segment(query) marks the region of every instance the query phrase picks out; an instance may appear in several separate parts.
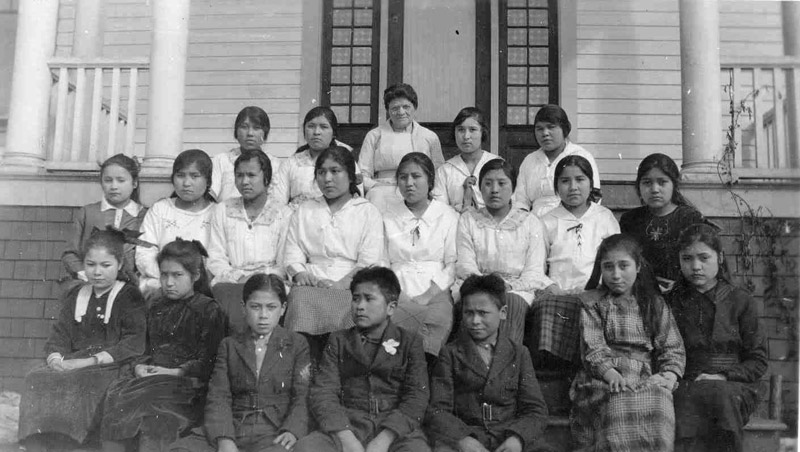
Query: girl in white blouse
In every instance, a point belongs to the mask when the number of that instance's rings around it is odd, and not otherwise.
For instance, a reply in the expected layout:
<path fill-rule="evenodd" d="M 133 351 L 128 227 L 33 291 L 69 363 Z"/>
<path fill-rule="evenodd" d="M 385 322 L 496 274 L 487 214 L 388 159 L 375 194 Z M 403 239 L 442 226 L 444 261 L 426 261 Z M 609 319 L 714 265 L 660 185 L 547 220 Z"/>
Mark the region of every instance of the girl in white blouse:
<path fill-rule="evenodd" d="M 241 196 L 228 199 L 216 206 L 211 217 L 211 233 L 208 248 L 209 257 L 207 267 L 213 276 L 211 283 L 214 296 L 228 315 L 232 326 L 238 329 L 244 327 L 243 313 L 240 307 L 244 282 L 254 274 L 276 274 L 283 277 L 284 272 L 282 255 L 291 209 L 271 196 L 269 190 L 272 174 L 272 167 L 268 157 L 262 150 L 245 150 L 234 162 L 235 185 Z"/>
<path fill-rule="evenodd" d="M 468 107 L 461 110 L 453 121 L 453 131 L 460 154 L 450 159 L 436 170 L 436 181 L 433 193 L 435 199 L 451 206 L 458 212 L 462 212 L 470 208 L 477 209 L 484 207 L 484 202 L 477 183 L 477 176 L 485 163 L 500 157 L 489 152 L 482 150 L 482 145 L 487 141 L 488 133 L 488 126 L 483 112 L 476 107 Z"/>
<path fill-rule="evenodd" d="M 312 108 L 306 115 L 303 124 L 304 137 L 307 143 L 299 148 L 295 153 L 282 163 L 275 176 L 272 190 L 274 198 L 280 202 L 288 204 L 294 209 L 306 200 L 323 196 L 315 180 L 314 169 L 316 159 L 326 149 L 332 145 L 340 146 L 352 151 L 350 147 L 336 139 L 338 132 L 338 121 L 333 111 L 329 107 L 320 106 Z M 359 172 L 357 167 L 357 176 Z"/>
<path fill-rule="evenodd" d="M 536 114 L 534 124 L 534 132 L 536 140 L 541 147 L 524 158 L 520 167 L 514 201 L 516 207 L 528 210 L 540 218 L 546 213 L 559 205 L 560 201 L 553 188 L 554 170 L 559 161 L 569 155 L 580 155 L 590 162 L 593 175 L 593 187 L 600 190 L 600 176 L 593 156 L 583 148 L 567 140 L 571 130 L 571 125 L 565 111 L 557 105 L 545 105 Z"/>
<path fill-rule="evenodd" d="M 482 209 L 465 211 L 459 222 L 457 237 L 458 258 L 456 267 L 457 279 L 452 291 L 455 299 L 462 281 L 472 274 L 496 273 L 505 280 L 509 291 L 507 295 L 507 317 L 505 330 L 511 340 L 522 343 L 526 313 L 529 305 L 534 302 L 534 290 L 545 289 L 548 281 L 544 273 L 544 268 L 546 253 L 541 222 L 528 212 L 512 207 L 511 202 L 514 186 L 513 167 L 502 159 L 495 159 L 485 164 L 479 175 L 479 183 L 486 206 Z"/>
<path fill-rule="evenodd" d="M 403 157 L 397 169 L 398 188 L 404 201 L 390 204 L 383 218 L 386 240 L 386 259 L 400 282 L 402 290 L 398 305 L 392 317 L 393 323 L 420 333 L 429 361 L 438 357 L 439 349 L 447 338 L 452 325 L 452 301 L 449 291 L 455 279 L 456 247 L 456 232 L 459 215 L 450 207 L 441 202 L 431 199 L 435 178 L 435 170 L 431 159 L 423 153 L 412 152 Z"/>
<path fill-rule="evenodd" d="M 284 324 L 288 329 L 305 334 L 312 349 L 312 357 L 319 357 L 328 333 L 353 326 L 350 308 L 352 296 L 348 288 L 353 275 L 361 268 L 381 263 L 384 245 L 383 225 L 381 215 L 377 208 L 361 196 L 356 184 L 355 161 L 349 150 L 335 146 L 323 151 L 315 163 L 316 181 L 324 197 L 311 199 L 301 204 L 291 217 L 285 247 L 285 268 L 294 285 L 291 291 Z"/>
<path fill-rule="evenodd" d="M 209 192 L 212 178 L 212 162 L 208 154 L 198 148 L 181 152 L 176 158 L 173 165 L 171 179 L 175 191 L 170 197 L 159 200 L 149 209 L 142 222 L 140 239 L 158 247 L 147 247 L 137 246 L 135 254 L 136 267 L 141 274 L 139 284 L 143 294 L 148 298 L 158 293 L 160 272 L 156 258 L 160 248 L 179 237 L 185 240 L 197 240 L 207 248 L 210 234 L 210 217 L 214 199 Z"/>
<path fill-rule="evenodd" d="M 367 199 L 374 203 L 384 213 L 389 203 L 400 199 L 395 178 L 396 169 L 403 156 L 410 152 L 420 152 L 430 156 L 436 168 L 444 162 L 440 141 L 434 132 L 422 126 L 413 119 L 418 105 L 418 99 L 415 90 L 409 85 L 401 83 L 386 88 L 383 96 L 384 104 L 389 117 L 388 121 L 369 131 L 365 138 L 360 151 L 359 160 Z"/>

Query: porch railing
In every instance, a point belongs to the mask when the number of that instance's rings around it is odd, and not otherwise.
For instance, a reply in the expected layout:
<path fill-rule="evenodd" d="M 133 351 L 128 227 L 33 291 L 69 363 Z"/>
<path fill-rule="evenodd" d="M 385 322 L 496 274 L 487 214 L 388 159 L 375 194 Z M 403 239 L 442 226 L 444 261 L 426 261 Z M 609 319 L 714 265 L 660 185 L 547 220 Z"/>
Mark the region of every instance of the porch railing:
<path fill-rule="evenodd" d="M 733 165 L 753 177 L 777 178 L 798 176 L 800 165 L 800 57 L 750 57 L 725 59 L 722 63 L 722 85 L 727 88 L 723 96 L 723 126 L 726 130 L 731 121 L 729 107 L 731 95 L 734 109 L 744 109 L 740 115 L 734 138 L 738 144 Z"/>
<path fill-rule="evenodd" d="M 97 162 L 117 153 L 135 154 L 135 143 L 137 108 L 141 85 L 140 75 L 149 69 L 148 58 L 133 58 L 124 60 L 59 58 L 53 58 L 49 63 L 53 77 L 50 110 L 49 150 L 47 168 L 51 170 L 97 170 Z"/>

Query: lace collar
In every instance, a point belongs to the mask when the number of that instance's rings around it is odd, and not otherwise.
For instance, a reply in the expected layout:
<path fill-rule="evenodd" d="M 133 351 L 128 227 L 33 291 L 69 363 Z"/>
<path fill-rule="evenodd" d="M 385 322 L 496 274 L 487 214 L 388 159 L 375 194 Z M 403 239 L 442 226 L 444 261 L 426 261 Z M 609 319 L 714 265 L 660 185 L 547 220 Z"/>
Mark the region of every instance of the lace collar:
<path fill-rule="evenodd" d="M 243 221 L 248 224 L 269 226 L 281 217 L 283 205 L 277 202 L 272 198 L 268 199 L 258 216 L 251 222 L 245 209 L 242 197 L 234 197 L 225 201 L 226 216 L 231 219 Z"/>
<path fill-rule="evenodd" d="M 472 209 L 464 214 L 467 215 L 472 215 L 474 218 L 479 228 L 484 229 L 508 230 L 512 231 L 518 229 L 527 219 L 530 214 L 529 212 L 513 207 L 503 220 L 498 223 L 485 207 L 484 207 L 476 211 Z"/>

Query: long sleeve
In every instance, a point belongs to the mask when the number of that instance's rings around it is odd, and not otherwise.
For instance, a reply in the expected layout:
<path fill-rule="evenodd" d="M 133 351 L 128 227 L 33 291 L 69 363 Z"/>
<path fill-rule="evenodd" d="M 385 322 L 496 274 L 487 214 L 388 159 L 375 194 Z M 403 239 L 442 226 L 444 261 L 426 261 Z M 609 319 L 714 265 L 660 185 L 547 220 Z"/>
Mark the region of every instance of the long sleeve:
<path fill-rule="evenodd" d="M 84 234 L 86 221 L 86 208 L 82 207 L 79 212 L 78 216 L 73 220 L 73 235 L 66 250 L 62 253 L 62 262 L 67 270 L 73 277 L 79 272 L 83 270 L 83 263 L 80 256 L 82 243 L 81 242 Z"/>
<path fill-rule="evenodd" d="M 214 156 L 212 160 L 212 177 L 210 189 L 211 195 L 219 202 L 223 201 L 220 199 L 223 182 L 223 174 L 222 159 L 228 158 L 226 153 L 221 153 Z"/>
<path fill-rule="evenodd" d="M 225 222 L 227 205 L 223 202 L 215 206 L 210 219 L 211 227 L 208 251 L 209 256 L 207 264 L 207 268 L 214 277 L 213 282 L 216 284 L 221 282 L 230 283 L 236 283 L 244 274 L 244 272 L 235 270 L 230 263 L 225 226 Z"/>
<path fill-rule="evenodd" d="M 662 299 L 661 304 L 662 308 L 660 318 L 659 329 L 653 340 L 654 352 L 654 362 L 657 363 L 657 367 L 654 371 L 662 372 L 669 371 L 674 373 L 679 377 L 683 376 L 686 363 L 686 355 L 683 342 L 679 330 L 672 314 L 666 303 Z"/>
<path fill-rule="evenodd" d="M 373 208 L 365 209 L 365 215 L 362 220 L 365 224 L 358 250 L 356 268 L 363 268 L 380 264 L 382 260 L 385 247 L 385 240 L 383 222 L 380 212 L 370 204 L 364 204 Z"/>
<path fill-rule="evenodd" d="M 70 332 L 70 326 L 74 323 L 75 303 L 75 299 L 81 286 L 75 288 L 62 298 L 61 303 L 62 307 L 60 311 L 58 321 L 54 324 L 47 342 L 45 344 L 44 349 L 46 356 L 55 353 L 59 353 L 64 357 L 73 351 L 73 347 L 72 336 Z"/>
<path fill-rule="evenodd" d="M 219 346 L 213 371 L 208 388 L 207 399 L 205 407 L 205 419 L 204 424 L 208 440 L 212 444 L 216 444 L 219 438 L 226 437 L 232 439 L 236 439 L 236 430 L 233 423 L 232 398 L 228 367 L 229 353 L 229 346 L 233 338 L 225 338 Z"/>
<path fill-rule="evenodd" d="M 289 410 L 280 427 L 280 431 L 286 431 L 290 432 L 298 439 L 304 437 L 308 432 L 308 428 L 309 418 L 307 405 L 310 381 L 310 354 L 309 347 L 304 337 L 296 333 L 291 333 L 294 337 L 294 363 L 291 394 L 291 398 Z"/>
<path fill-rule="evenodd" d="M 379 144 L 381 131 L 379 127 L 376 127 L 368 132 L 362 144 L 360 151 L 358 165 L 360 166 L 363 177 L 364 190 L 369 191 L 375 184 L 373 179 L 374 175 L 374 155 L 377 150 Z"/>
<path fill-rule="evenodd" d="M 145 351 L 146 333 L 147 329 L 144 298 L 137 288 L 128 283 L 117 297 L 114 307 L 112 316 L 116 316 L 120 326 L 119 341 L 114 345 L 105 349 L 106 353 L 110 354 L 115 363 L 142 355 Z"/>
<path fill-rule="evenodd" d="M 513 205 L 524 210 L 530 211 L 533 203 L 533 199 L 530 199 L 528 193 L 528 173 L 530 172 L 533 161 L 530 156 L 525 158 L 520 166 L 518 173 L 516 187 L 514 191 L 514 196 Z"/>
<path fill-rule="evenodd" d="M 755 301 L 749 294 L 745 294 L 742 290 L 737 289 L 738 295 L 746 298 L 744 308 L 738 317 L 738 327 L 741 337 L 741 346 L 739 355 L 740 363 L 724 370 L 723 374 L 731 381 L 748 382 L 755 382 L 765 374 L 768 366 L 766 348 L 766 338 L 759 322 Z"/>
<path fill-rule="evenodd" d="M 606 372 L 614 367 L 612 360 L 615 356 L 611 349 L 606 342 L 604 331 L 604 320 L 601 316 L 599 310 L 595 304 L 583 304 L 580 317 L 581 343 L 581 349 L 585 366 L 588 371 L 596 378 L 602 380 L 603 376 Z"/>
<path fill-rule="evenodd" d="M 215 358 L 215 354 L 221 341 L 225 337 L 228 322 L 227 317 L 219 305 L 216 301 L 211 301 L 206 304 L 202 314 L 202 318 L 195 320 L 200 323 L 204 326 L 199 330 L 199 336 L 196 344 L 197 356 L 193 359 L 184 363 L 179 367 L 183 370 L 186 377 L 197 377 L 203 381 L 207 381 L 213 369 Z"/>
<path fill-rule="evenodd" d="M 351 428 L 346 410 L 340 401 L 339 395 L 342 390 L 339 368 L 339 363 L 341 347 L 339 343 L 343 339 L 341 335 L 332 334 L 324 350 L 319 366 L 309 393 L 310 408 L 321 430 L 327 433 L 334 433 Z"/>
<path fill-rule="evenodd" d="M 448 176 L 444 166 L 444 164 L 436 169 L 434 188 L 433 188 L 432 192 L 432 198 L 447 205 L 451 205 L 451 201 L 449 197 L 448 189 L 447 184 L 447 180 Z"/>
<path fill-rule="evenodd" d="M 290 172 L 290 168 L 293 164 L 291 158 L 281 164 L 280 167 L 274 175 L 270 185 L 271 191 L 270 196 L 272 197 L 278 202 L 282 204 L 288 204 L 291 198 L 290 189 L 291 177 Z"/>
<path fill-rule="evenodd" d="M 440 142 L 437 135 L 433 132 L 429 130 L 430 134 L 428 141 L 430 148 L 430 157 L 434 165 L 437 169 L 442 166 L 445 161 L 442 150 Z"/>
<path fill-rule="evenodd" d="M 379 427 L 391 430 L 396 433 L 398 437 L 402 437 L 410 433 L 421 424 L 429 401 L 430 394 L 427 367 L 421 336 L 414 334 L 406 334 L 402 339 L 411 339 L 411 343 L 406 346 L 407 362 L 402 387 L 399 392 L 399 404 L 396 409 L 389 411 Z"/>
<path fill-rule="evenodd" d="M 525 259 L 525 265 L 519 277 L 515 278 L 508 278 L 507 282 L 511 285 L 513 291 L 529 291 L 543 289 L 552 282 L 545 274 L 545 266 L 547 253 L 546 251 L 543 228 L 540 221 L 534 216 L 529 216 L 526 222 L 530 224 L 530 228 Z"/>
<path fill-rule="evenodd" d="M 515 434 L 523 440 L 523 450 L 527 450 L 544 436 L 548 411 L 536 377 L 531 358 L 526 347 L 520 347 L 522 353 L 519 354 L 520 358 L 519 387 L 517 399 L 517 408 L 514 418 L 505 428 L 506 432 Z"/>
<path fill-rule="evenodd" d="M 454 447 L 459 440 L 469 435 L 470 430 L 467 424 L 455 414 L 455 376 L 453 372 L 453 349 L 449 347 L 443 347 L 435 366 L 431 378 L 431 396 L 426 419 L 426 425 L 428 433 L 432 440 L 441 440 Z"/>
<path fill-rule="evenodd" d="M 307 256 L 299 242 L 300 230 L 300 208 L 292 214 L 286 235 L 283 254 L 283 260 L 287 275 L 291 279 L 297 274 L 306 270 Z"/>
<path fill-rule="evenodd" d="M 457 248 L 457 253 L 456 274 L 458 279 L 462 281 L 472 274 L 480 274 L 480 270 L 477 263 L 477 256 L 473 240 L 473 225 L 468 213 L 461 216 L 458 223 L 456 244 Z"/>
<path fill-rule="evenodd" d="M 149 247 L 137 246 L 135 253 L 136 266 L 141 275 L 145 278 L 159 278 L 160 274 L 156 258 L 160 247 L 160 224 L 162 220 L 160 217 L 160 206 L 156 205 L 149 209 L 142 222 L 140 239 L 146 242 L 157 245 L 156 247 Z"/>
<path fill-rule="evenodd" d="M 457 234 L 458 222 L 452 222 L 450 229 L 446 233 L 444 243 L 444 267 L 442 271 L 431 280 L 442 290 L 448 290 L 455 280 L 456 270 L 456 264 L 458 256 L 457 249 Z"/>

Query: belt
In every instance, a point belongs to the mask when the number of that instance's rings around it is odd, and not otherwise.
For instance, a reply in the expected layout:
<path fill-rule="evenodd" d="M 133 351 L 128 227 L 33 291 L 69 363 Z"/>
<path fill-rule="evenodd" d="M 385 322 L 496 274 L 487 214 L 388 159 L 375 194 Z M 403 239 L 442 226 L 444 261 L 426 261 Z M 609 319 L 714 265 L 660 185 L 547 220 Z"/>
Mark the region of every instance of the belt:
<path fill-rule="evenodd" d="M 482 406 L 482 418 L 484 422 L 489 422 L 493 421 L 492 405 L 487 403 L 483 403 Z"/>
<path fill-rule="evenodd" d="M 368 411 L 372 415 L 377 415 L 383 412 L 391 410 L 396 404 L 397 399 L 391 398 L 368 397 L 370 398 L 348 399 L 344 404 L 346 408 Z"/>

